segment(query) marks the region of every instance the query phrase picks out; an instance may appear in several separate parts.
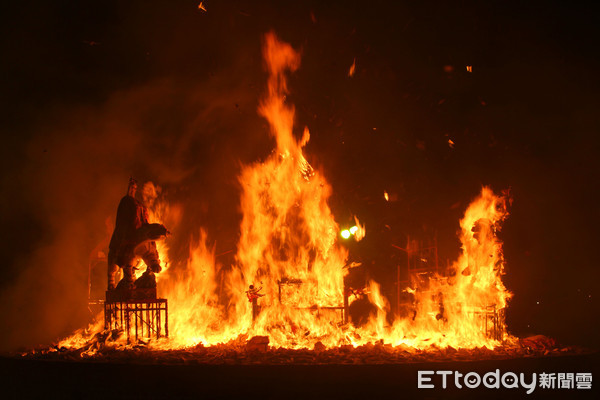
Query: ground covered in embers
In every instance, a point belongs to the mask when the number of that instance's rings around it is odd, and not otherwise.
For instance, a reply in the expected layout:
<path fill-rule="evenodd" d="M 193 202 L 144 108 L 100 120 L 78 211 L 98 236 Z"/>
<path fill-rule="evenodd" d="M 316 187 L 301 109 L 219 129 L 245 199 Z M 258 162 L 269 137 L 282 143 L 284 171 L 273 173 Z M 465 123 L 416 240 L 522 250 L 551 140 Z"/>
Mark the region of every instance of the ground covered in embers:
<path fill-rule="evenodd" d="M 254 344 L 252 340 L 248 341 L 241 339 L 233 342 L 206 347 L 201 344 L 189 348 L 164 350 L 156 348 L 161 342 L 141 343 L 131 345 L 108 341 L 104 342 L 92 341 L 77 349 L 55 346 L 19 354 L 23 359 L 44 360 L 82 361 L 117 363 L 166 364 L 174 364 L 277 365 L 291 364 L 296 365 L 357 365 L 463 361 L 484 360 L 501 360 L 506 359 L 589 354 L 593 351 L 575 346 L 560 347 L 554 341 L 523 339 L 513 345 L 498 346 L 492 350 L 484 347 L 471 349 L 439 348 L 433 345 L 423 350 L 402 345 L 394 347 L 381 343 L 371 344 L 355 347 L 348 345 L 327 349 L 317 343 L 314 349 L 291 349 L 270 347 L 265 343 Z"/>

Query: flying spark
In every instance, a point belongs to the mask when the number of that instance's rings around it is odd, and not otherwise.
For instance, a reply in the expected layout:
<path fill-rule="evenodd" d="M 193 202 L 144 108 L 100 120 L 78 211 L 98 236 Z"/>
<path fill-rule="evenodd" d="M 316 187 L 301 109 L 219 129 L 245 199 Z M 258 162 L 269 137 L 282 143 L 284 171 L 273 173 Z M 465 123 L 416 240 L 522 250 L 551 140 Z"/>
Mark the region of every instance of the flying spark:
<path fill-rule="evenodd" d="M 354 73 L 355 73 L 356 63 L 356 57 L 355 59 L 354 57 L 353 62 L 349 69 L 348 73 L 348 77 L 353 77 Z"/>

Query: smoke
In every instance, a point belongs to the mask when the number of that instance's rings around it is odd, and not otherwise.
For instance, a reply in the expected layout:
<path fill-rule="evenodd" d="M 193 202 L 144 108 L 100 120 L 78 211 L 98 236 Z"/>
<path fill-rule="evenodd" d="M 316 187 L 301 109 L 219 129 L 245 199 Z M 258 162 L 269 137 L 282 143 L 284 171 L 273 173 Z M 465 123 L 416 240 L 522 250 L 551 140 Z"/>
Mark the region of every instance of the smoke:
<path fill-rule="evenodd" d="M 219 227 L 218 220 L 227 224 L 219 229 L 208 229 L 209 241 L 226 249 L 230 240 L 234 240 L 239 225 L 237 176 L 240 163 L 245 157 L 254 159 L 260 148 L 249 145 L 253 138 L 250 133 L 241 138 L 239 133 L 260 132 L 254 96 L 244 91 L 253 75 L 238 73 L 236 65 L 207 80 L 181 82 L 173 79 L 160 79 L 128 90 L 115 92 L 99 105 L 55 107 L 34 123 L 33 134 L 23 147 L 22 169 L 5 180 L 12 195 L 3 199 L 5 210 L 18 209 L 29 219 L 21 222 L 19 215 L 9 219 L 8 229 L 21 225 L 21 238 L 28 242 L 4 250 L 11 262 L 8 268 L 14 276 L 2 286 L 0 294 L 0 322 L 4 328 L 0 334 L 0 350 L 46 345 L 86 324 L 92 317 L 87 308 L 88 266 L 91 252 L 112 233 L 109 225 L 113 224 L 119 199 L 126 193 L 129 176 L 137 178 L 141 185 L 139 197 L 151 203 L 160 195 L 180 205 L 185 216 L 170 239 L 171 259 L 187 257 L 191 238 L 203 226 Z M 247 150 L 231 149 L 239 145 Z M 153 181 L 157 186 L 142 183 Z"/>

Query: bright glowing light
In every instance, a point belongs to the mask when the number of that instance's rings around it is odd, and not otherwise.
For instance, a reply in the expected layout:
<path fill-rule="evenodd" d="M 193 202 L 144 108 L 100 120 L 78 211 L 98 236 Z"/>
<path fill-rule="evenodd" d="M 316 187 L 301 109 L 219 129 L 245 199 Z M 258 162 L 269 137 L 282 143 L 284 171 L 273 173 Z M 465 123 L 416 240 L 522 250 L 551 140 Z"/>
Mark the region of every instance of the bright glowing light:
<path fill-rule="evenodd" d="M 344 239 L 348 239 L 351 235 L 350 231 L 346 229 L 344 230 L 342 230 L 341 235 Z"/>
<path fill-rule="evenodd" d="M 353 235 L 358 231 L 358 227 L 356 226 L 354 226 L 349 229 L 349 230 L 352 235 Z"/>

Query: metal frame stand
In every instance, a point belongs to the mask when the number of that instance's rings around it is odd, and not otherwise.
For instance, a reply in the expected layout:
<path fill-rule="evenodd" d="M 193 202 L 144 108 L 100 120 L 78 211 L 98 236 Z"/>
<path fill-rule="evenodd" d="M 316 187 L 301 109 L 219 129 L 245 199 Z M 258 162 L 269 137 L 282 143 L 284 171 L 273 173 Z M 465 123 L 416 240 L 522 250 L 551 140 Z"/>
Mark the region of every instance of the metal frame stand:
<path fill-rule="evenodd" d="M 131 343 L 133 337 L 135 342 L 142 338 L 153 338 L 168 337 L 168 307 L 166 299 L 154 299 L 148 300 L 108 301 L 104 303 L 105 321 L 105 329 L 111 330 L 117 329 L 126 332 L 127 339 L 127 343 Z"/>
<path fill-rule="evenodd" d="M 505 337 L 505 308 L 498 309 L 496 305 L 490 305 L 492 306 L 482 307 L 481 311 L 474 311 L 473 314 L 480 318 L 481 328 L 485 335 L 485 336 L 494 340 L 503 341 Z"/>

